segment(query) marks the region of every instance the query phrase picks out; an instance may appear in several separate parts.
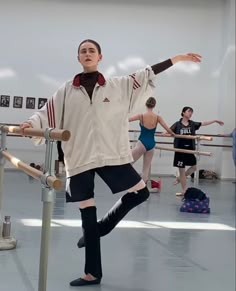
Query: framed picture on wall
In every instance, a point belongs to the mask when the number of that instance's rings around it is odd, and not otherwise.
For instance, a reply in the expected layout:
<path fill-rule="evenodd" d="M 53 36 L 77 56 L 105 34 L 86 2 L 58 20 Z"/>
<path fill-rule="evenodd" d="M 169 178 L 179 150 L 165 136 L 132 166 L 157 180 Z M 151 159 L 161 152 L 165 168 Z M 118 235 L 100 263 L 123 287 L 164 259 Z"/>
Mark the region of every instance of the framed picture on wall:
<path fill-rule="evenodd" d="M 26 108 L 29 109 L 35 109 L 35 98 L 33 97 L 27 97 L 26 100 Z"/>
<path fill-rule="evenodd" d="M 10 105 L 10 96 L 8 95 L 1 95 L 0 102 L 0 106 L 3 107 L 9 107 Z"/>
<path fill-rule="evenodd" d="M 47 98 L 39 98 L 38 101 L 38 109 L 41 109 L 47 102 Z"/>
<path fill-rule="evenodd" d="M 23 97 L 18 96 L 14 96 L 13 103 L 13 108 L 22 108 L 23 102 Z"/>

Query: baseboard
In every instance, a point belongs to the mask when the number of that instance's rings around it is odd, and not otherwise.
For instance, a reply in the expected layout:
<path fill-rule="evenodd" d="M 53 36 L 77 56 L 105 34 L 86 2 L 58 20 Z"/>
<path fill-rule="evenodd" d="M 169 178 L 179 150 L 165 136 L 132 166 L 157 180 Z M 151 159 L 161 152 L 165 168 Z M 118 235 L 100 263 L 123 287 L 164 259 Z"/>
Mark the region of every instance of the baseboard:
<path fill-rule="evenodd" d="M 220 178 L 221 181 L 227 181 L 232 182 L 236 180 L 236 178 Z"/>

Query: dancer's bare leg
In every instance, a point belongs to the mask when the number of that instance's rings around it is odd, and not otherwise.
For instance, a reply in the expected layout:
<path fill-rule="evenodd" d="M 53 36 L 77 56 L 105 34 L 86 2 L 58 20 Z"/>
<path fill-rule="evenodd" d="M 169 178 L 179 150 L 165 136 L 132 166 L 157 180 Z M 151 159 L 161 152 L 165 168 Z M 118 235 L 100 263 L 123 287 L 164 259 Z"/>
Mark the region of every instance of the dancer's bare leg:
<path fill-rule="evenodd" d="M 138 141 L 135 146 L 132 150 L 132 154 L 134 162 L 136 162 L 146 151 L 146 149 L 143 144 L 139 141 Z"/>
<path fill-rule="evenodd" d="M 186 177 L 189 176 L 197 170 L 197 169 L 196 165 L 189 167 L 185 173 Z"/>
<path fill-rule="evenodd" d="M 179 178 L 182 189 L 182 192 L 180 192 L 176 193 L 176 196 L 183 196 L 186 191 L 187 187 L 187 184 L 185 172 L 185 168 L 179 168 L 179 175 L 180 173 Z"/>
<path fill-rule="evenodd" d="M 189 167 L 187 170 L 186 172 L 185 170 L 185 175 L 186 177 L 189 176 L 196 171 L 197 168 L 195 164 L 194 166 Z M 175 185 L 176 185 L 180 183 L 180 177 L 176 177 L 176 179 L 174 183 L 172 184 Z"/>
<path fill-rule="evenodd" d="M 153 149 L 151 150 L 150 150 L 144 153 L 143 158 L 143 166 L 142 177 L 145 183 L 147 183 L 149 172 L 150 172 L 151 164 L 154 154 L 154 149 Z"/>

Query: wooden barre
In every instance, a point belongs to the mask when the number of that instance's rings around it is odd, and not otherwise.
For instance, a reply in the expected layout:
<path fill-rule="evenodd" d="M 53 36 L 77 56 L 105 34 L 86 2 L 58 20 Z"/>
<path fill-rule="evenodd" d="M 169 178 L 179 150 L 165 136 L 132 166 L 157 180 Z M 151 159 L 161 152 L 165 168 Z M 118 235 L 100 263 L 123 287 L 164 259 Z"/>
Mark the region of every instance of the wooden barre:
<path fill-rule="evenodd" d="M 232 148 L 232 146 L 230 145 L 216 144 L 200 144 L 201 146 L 214 147 L 230 148 Z"/>
<path fill-rule="evenodd" d="M 180 138 L 185 139 L 191 139 L 198 140 L 196 139 L 203 140 L 212 141 L 213 139 L 212 137 L 208 136 L 194 135 L 196 136 L 190 135 L 181 135 L 177 134 L 174 136 L 169 135 L 171 134 L 164 134 L 156 133 L 155 136 L 164 137 Z"/>
<path fill-rule="evenodd" d="M 216 137 L 221 138 L 233 138 L 228 134 L 202 134 L 205 136 L 215 137 L 218 138 Z"/>
<path fill-rule="evenodd" d="M 230 138 L 232 137 L 228 134 L 201 134 L 201 136 L 214 137 L 216 137 L 223 138 L 221 137 Z M 138 130 L 129 130 L 129 132 L 134 133 L 139 133 L 142 131 Z M 162 134 L 162 132 L 157 131 L 156 133 L 158 134 Z"/>
<path fill-rule="evenodd" d="M 210 156 L 213 154 L 210 152 L 197 151 L 193 150 L 187 150 L 175 148 L 161 147 L 157 147 L 159 146 L 155 147 L 155 149 L 170 151 L 179 152 L 179 153 L 194 154 L 206 156 Z"/>
<path fill-rule="evenodd" d="M 18 126 L 0 126 L 0 129 L 7 133 L 12 133 L 23 136 L 40 137 L 44 137 L 45 130 L 41 129 L 29 128 L 27 128 L 23 130 Z M 70 131 L 66 130 L 54 129 L 52 129 L 49 134 L 50 138 L 55 140 L 68 141 L 70 138 Z"/>
<path fill-rule="evenodd" d="M 5 151 L 5 150 L 1 152 L 3 156 L 17 168 L 23 171 L 27 174 L 36 179 L 37 180 L 41 180 L 41 177 L 44 176 L 43 172 L 40 171 L 32 167 L 21 161 L 17 158 L 13 156 L 7 151 Z M 52 188 L 56 190 L 59 190 L 62 186 L 61 180 L 60 180 L 53 176 L 48 176 L 46 180 L 47 185 Z"/>
<path fill-rule="evenodd" d="M 213 147 L 217 147 L 228 148 L 232 148 L 232 146 L 230 145 L 214 144 L 205 144 L 201 143 L 200 145 L 202 146 Z M 154 142 L 159 145 L 160 144 L 169 145 L 173 145 L 173 142 L 167 142 L 159 141 Z M 139 140 L 132 140 L 131 138 L 130 142 L 136 142 Z"/>
<path fill-rule="evenodd" d="M 196 136 L 190 135 L 180 135 L 176 134 L 175 136 L 176 138 L 191 139 L 197 139 L 211 141 L 213 140 L 213 137 L 212 136 L 200 135 L 194 135 Z M 169 134 L 165 134 L 160 132 L 156 132 L 155 135 L 155 136 L 166 137 L 170 137 L 175 138 Z M 138 130 L 129 130 L 130 133 L 139 133 L 142 131 Z"/>

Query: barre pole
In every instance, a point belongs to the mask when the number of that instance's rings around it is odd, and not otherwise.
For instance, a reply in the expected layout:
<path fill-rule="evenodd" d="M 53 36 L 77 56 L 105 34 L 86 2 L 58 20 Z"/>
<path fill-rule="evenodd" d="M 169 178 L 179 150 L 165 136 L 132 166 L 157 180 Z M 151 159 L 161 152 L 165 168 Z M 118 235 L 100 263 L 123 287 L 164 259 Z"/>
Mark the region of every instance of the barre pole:
<path fill-rule="evenodd" d="M 1 139 L 0 156 L 0 240 L 2 240 L 2 215 L 3 201 L 3 188 L 4 170 L 4 166 L 5 162 L 4 158 L 2 154 L 3 149 L 5 149 L 6 145 L 6 134 L 0 131 Z"/>
<path fill-rule="evenodd" d="M 187 150 L 175 148 L 161 147 L 157 146 L 154 148 L 161 150 L 163 150 L 177 152 L 189 154 L 196 154 L 206 156 L 210 156 L 213 154 L 210 152 L 197 151 L 193 150 Z"/>
<path fill-rule="evenodd" d="M 48 260 L 49 246 L 51 227 L 51 220 L 52 216 L 55 193 L 54 189 L 51 189 L 47 186 L 42 186 L 42 199 L 41 199 L 43 203 L 42 218 L 41 240 L 40 255 L 39 272 L 38 291 L 46 291 L 47 287 Z M 52 175 L 52 154 L 53 150 L 54 142 L 50 137 L 51 131 L 54 129 L 47 128 L 44 136 L 46 139 L 46 147 L 45 160 L 44 173 L 49 173 L 47 174 Z"/>
<path fill-rule="evenodd" d="M 194 186 L 197 187 L 198 187 L 199 183 L 199 174 L 198 167 L 198 163 L 196 163 L 196 170 L 194 174 L 195 174 L 194 179 Z M 197 139 L 196 146 L 196 151 L 198 152 L 197 156 L 199 162 L 200 159 L 200 153 L 199 155 L 200 149 L 200 139 Z"/>
<path fill-rule="evenodd" d="M 4 149 L 5 151 L 6 145 L 6 133 L 0 130 L 1 143 L 0 150 L 0 250 L 10 250 L 16 248 L 17 242 L 18 241 L 14 238 L 10 236 L 11 237 L 3 237 L 2 230 L 2 216 L 3 202 L 2 204 L 3 198 L 3 190 L 4 174 L 4 170 L 5 160 L 3 154 Z"/>
<path fill-rule="evenodd" d="M 0 166 L 4 164 L 5 160 L 6 159 L 12 163 L 15 167 L 20 169 L 29 175 L 36 179 L 41 181 L 42 189 L 42 200 L 43 204 L 42 217 L 41 242 L 40 251 L 39 276 L 38 285 L 38 291 L 46 291 L 47 287 L 48 256 L 50 234 L 51 226 L 51 222 L 55 192 L 55 189 L 61 189 L 61 181 L 55 177 L 52 173 L 52 155 L 54 139 L 66 141 L 70 138 L 70 132 L 65 130 L 56 130 L 52 128 L 47 128 L 44 130 L 36 130 L 31 128 L 26 130 L 23 135 L 32 136 L 36 136 L 45 138 L 46 142 L 46 148 L 44 172 L 42 172 L 29 166 L 10 154 L 10 153 L 6 151 L 6 144 L 5 146 L 6 134 L 9 132 L 17 134 L 22 135 L 22 129 L 18 127 L 12 127 L 0 126 L 1 139 L 0 158 Z M 1 167 L 0 170 L 1 177 L 0 178 L 0 182 L 4 181 L 3 180 L 3 172 Z M 0 199 L 2 195 L 2 183 L 0 186 Z M 0 248 L 1 246 L 1 239 L 0 241 Z M 1 200 L 0 205 L 1 207 Z"/>
<path fill-rule="evenodd" d="M 155 132 L 155 136 L 166 137 L 178 138 L 189 139 L 197 139 L 211 141 L 213 140 L 213 137 L 217 137 L 221 135 L 204 135 L 206 134 L 198 135 L 194 135 L 196 136 L 190 135 L 181 135 L 177 134 L 174 136 L 171 135 L 167 133 L 157 132 Z M 129 130 L 130 133 L 140 133 L 140 130 Z M 225 136 L 228 137 L 230 136 Z"/>
<path fill-rule="evenodd" d="M 41 129 L 29 128 L 27 128 L 23 130 L 18 126 L 0 126 L 4 132 L 9 133 L 11 133 L 23 136 L 38 137 L 45 137 L 45 130 Z M 52 129 L 50 131 L 50 139 L 65 141 L 68 141 L 70 137 L 70 131 L 66 130 Z"/>
<path fill-rule="evenodd" d="M 6 147 L 6 133 L 0 131 L 1 140 L 0 153 L 0 223 L 1 221 L 1 214 L 2 206 L 3 194 L 3 190 L 4 168 L 5 160 L 3 156 L 3 151 Z M 1 227 L 1 223 L 0 225 L 0 238 L 2 234 Z"/>
<path fill-rule="evenodd" d="M 185 135 L 175 134 L 175 136 L 173 136 L 169 134 L 164 134 L 156 133 L 155 136 L 162 137 L 170 137 L 174 138 L 187 139 L 202 140 L 211 141 L 213 140 L 213 138 L 209 136 L 196 135 L 192 136 L 194 135 Z"/>
<path fill-rule="evenodd" d="M 55 177 L 50 175 L 46 176 L 44 174 L 44 173 L 34 168 L 33 168 L 20 160 L 12 155 L 7 151 L 3 150 L 5 151 L 2 151 L 2 155 L 17 168 L 23 171 L 30 176 L 36 179 L 41 181 L 45 178 L 46 180 L 46 184 L 50 187 L 54 189 L 59 190 L 61 187 L 61 181 Z"/>

